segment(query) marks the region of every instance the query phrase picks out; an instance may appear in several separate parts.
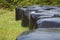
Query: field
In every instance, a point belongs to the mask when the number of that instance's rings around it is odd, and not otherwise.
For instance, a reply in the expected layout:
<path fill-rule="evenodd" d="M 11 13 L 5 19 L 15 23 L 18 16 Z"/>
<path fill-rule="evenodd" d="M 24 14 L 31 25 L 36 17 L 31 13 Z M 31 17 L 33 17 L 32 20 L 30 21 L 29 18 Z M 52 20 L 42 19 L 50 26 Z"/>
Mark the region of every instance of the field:
<path fill-rule="evenodd" d="M 26 30 L 28 30 L 28 28 L 23 28 L 21 25 L 21 21 L 16 21 L 15 18 L 15 10 L 13 11 L 9 11 L 5 9 L 0 9 L 0 40 L 15 40 L 17 36 L 21 33 Z"/>

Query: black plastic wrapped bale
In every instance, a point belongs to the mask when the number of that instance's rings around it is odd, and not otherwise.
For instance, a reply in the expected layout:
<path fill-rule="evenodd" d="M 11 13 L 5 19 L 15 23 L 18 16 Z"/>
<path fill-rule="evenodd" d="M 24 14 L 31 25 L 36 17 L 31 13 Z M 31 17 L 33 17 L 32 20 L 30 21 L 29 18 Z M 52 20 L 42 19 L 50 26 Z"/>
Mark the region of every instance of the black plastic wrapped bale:
<path fill-rule="evenodd" d="M 17 37 L 17 39 L 15 40 L 60 40 L 60 29 L 50 29 L 46 28 L 45 30 L 45 28 L 43 29 L 41 28 L 34 31 L 35 32 L 28 33 L 28 34 Z"/>
<path fill-rule="evenodd" d="M 22 15 L 24 12 L 22 11 L 26 10 L 26 7 L 17 7 L 16 10 L 16 20 L 21 20 L 22 19 Z"/>
<path fill-rule="evenodd" d="M 60 28 L 60 18 L 59 17 L 55 18 L 56 17 L 52 18 L 40 19 L 37 21 L 38 28 Z"/>
<path fill-rule="evenodd" d="M 24 27 L 28 27 L 29 23 L 29 20 L 27 16 L 28 14 L 27 7 L 24 11 L 23 9 L 22 20 L 22 26 Z"/>
<path fill-rule="evenodd" d="M 41 15 L 39 15 L 40 13 L 39 11 L 39 14 L 34 12 L 34 10 L 30 15 L 29 27 L 30 31 L 31 30 L 37 29 L 37 26 L 36 21 L 38 20 L 37 17 Z M 42 10 L 42 12 L 43 12 L 43 11 Z"/>
<path fill-rule="evenodd" d="M 16 20 L 21 20 L 22 19 L 22 15 L 21 12 L 20 7 L 17 7 L 16 10 Z"/>
<path fill-rule="evenodd" d="M 36 19 L 35 17 L 34 19 L 30 16 L 29 26 L 29 30 L 33 30 L 37 28 Z"/>
<path fill-rule="evenodd" d="M 23 14 L 22 21 L 22 26 L 24 27 L 28 27 L 29 25 L 29 20 L 26 15 Z"/>

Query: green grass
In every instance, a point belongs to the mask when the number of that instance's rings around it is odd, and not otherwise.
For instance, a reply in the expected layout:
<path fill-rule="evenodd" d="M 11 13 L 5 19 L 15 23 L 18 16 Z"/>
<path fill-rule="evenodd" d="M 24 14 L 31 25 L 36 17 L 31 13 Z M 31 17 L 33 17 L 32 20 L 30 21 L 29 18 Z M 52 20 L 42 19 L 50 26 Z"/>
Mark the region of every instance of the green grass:
<path fill-rule="evenodd" d="M 15 11 L 9 11 L 4 9 L 0 9 L 0 40 L 15 40 L 18 35 L 24 31 L 28 29 L 29 28 L 23 28 L 21 25 L 21 21 L 15 21 Z"/>

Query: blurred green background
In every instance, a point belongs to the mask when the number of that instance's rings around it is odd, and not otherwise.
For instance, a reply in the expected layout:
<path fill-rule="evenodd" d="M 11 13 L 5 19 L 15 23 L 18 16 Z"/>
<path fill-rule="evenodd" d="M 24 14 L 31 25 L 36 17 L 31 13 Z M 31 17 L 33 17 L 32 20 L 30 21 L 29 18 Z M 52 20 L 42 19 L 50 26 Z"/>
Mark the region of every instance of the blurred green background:
<path fill-rule="evenodd" d="M 21 6 L 21 7 L 25 6 L 36 5 L 34 4 L 43 5 L 49 5 L 60 6 L 60 0 L 0 0 L 0 40 L 15 40 L 17 36 L 21 33 L 26 30 L 28 30 L 28 28 L 23 28 L 21 25 L 21 19 L 20 21 L 16 21 L 15 18 L 15 9 L 17 6 Z"/>
<path fill-rule="evenodd" d="M 18 6 L 26 6 L 38 4 L 39 5 L 53 5 L 57 6 L 60 5 L 60 0 L 0 0 L 0 8 L 3 8 L 1 7 L 5 8 L 9 8 L 11 10 Z"/>

